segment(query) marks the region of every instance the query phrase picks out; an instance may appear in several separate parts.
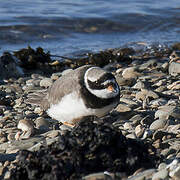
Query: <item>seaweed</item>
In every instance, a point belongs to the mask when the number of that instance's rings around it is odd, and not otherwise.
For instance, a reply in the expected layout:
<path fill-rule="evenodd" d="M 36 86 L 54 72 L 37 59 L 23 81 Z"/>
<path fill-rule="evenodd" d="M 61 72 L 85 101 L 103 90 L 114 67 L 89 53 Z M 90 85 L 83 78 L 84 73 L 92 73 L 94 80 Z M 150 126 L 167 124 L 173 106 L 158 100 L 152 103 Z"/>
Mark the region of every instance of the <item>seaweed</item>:
<path fill-rule="evenodd" d="M 68 131 L 63 135 L 59 137 L 59 141 L 55 143 L 50 146 L 43 146 L 40 150 L 36 152 L 22 151 L 19 154 L 19 161 L 15 169 L 12 170 L 11 178 L 10 179 L 14 180 L 29 179 L 27 180 L 41 179 L 45 180 L 52 179 L 56 180 L 57 179 L 79 179 L 88 174 L 93 173 L 99 172 L 106 171 L 114 173 L 123 173 L 127 175 L 131 174 L 140 168 L 151 168 L 155 166 L 155 161 L 158 159 L 154 156 L 150 155 L 148 151 L 149 149 L 148 145 L 140 141 L 129 139 L 122 135 L 121 131 L 112 126 L 110 122 L 106 120 L 101 120 L 93 116 L 89 117 L 84 117 L 80 124 L 71 131 Z M 96 121 L 97 123 L 93 123 Z"/>

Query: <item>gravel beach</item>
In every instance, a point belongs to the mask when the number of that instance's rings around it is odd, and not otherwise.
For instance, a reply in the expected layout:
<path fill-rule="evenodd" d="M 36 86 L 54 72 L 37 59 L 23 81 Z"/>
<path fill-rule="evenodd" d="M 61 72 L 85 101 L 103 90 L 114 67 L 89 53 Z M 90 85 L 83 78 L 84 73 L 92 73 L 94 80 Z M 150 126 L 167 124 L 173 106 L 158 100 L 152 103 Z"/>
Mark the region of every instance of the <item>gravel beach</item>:
<path fill-rule="evenodd" d="M 19 51 L 13 54 L 5 53 L 0 57 L 0 129 L 0 179 L 76 179 L 95 180 L 102 179 L 157 180 L 161 179 L 166 180 L 170 179 L 175 180 L 180 180 L 180 53 L 180 43 L 177 43 L 170 47 L 162 49 L 155 47 L 151 49 L 137 50 L 130 48 L 109 49 L 98 53 L 88 54 L 82 58 L 76 58 L 72 59 L 63 57 L 64 61 L 51 60 L 51 55 L 43 52 L 43 49 L 32 50 L 30 47 Z M 91 64 L 99 66 L 113 73 L 120 87 L 121 97 L 118 106 L 103 118 L 89 117 L 72 130 L 67 129 L 63 125 L 52 119 L 39 107 L 26 104 L 27 96 L 36 91 L 47 89 L 52 83 L 64 74 L 84 64 Z M 28 132 L 21 138 L 20 134 L 23 130 Z"/>

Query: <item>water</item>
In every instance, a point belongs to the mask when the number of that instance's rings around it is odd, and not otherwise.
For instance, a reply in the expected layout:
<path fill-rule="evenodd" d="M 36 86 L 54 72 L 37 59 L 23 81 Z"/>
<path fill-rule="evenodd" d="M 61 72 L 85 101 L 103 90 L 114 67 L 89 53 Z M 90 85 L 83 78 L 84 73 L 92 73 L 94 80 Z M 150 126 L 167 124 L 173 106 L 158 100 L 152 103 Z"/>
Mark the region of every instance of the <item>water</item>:
<path fill-rule="evenodd" d="M 32 0 L 16 0 L 8 1 L 0 0 L 0 54 L 4 51 L 11 51 L 26 47 L 29 45 L 35 48 L 39 46 L 43 47 L 46 51 L 50 51 L 52 54 L 63 55 L 68 55 L 86 51 L 97 51 L 105 49 L 126 46 L 139 42 L 145 42 L 148 44 L 152 44 L 156 43 L 164 45 L 169 45 L 180 40 L 180 0 L 174 0 L 161 1 L 153 0 L 113 0 L 109 1 L 103 0 L 75 0 L 50 0 L 37 0 L 33 2 Z"/>

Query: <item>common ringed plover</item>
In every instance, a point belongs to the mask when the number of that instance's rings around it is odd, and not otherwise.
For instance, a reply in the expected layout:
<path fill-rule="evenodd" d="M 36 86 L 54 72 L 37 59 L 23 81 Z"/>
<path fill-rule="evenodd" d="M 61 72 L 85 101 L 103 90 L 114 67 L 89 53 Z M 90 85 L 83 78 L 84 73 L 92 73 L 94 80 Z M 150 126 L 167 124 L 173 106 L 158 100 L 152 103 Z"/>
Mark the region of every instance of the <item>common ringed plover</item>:
<path fill-rule="evenodd" d="M 39 105 L 45 110 L 46 110 L 48 115 L 53 118 L 64 124 L 72 127 L 79 122 L 82 117 L 87 116 L 94 115 L 100 117 L 105 115 L 115 107 L 116 107 L 119 101 L 120 97 L 120 90 L 115 78 L 111 73 L 104 70 L 98 67 L 89 65 L 86 65 L 71 71 L 57 79 L 48 90 L 44 93 L 39 94 L 35 96 L 35 93 L 33 98 L 29 99 L 29 103 Z"/>

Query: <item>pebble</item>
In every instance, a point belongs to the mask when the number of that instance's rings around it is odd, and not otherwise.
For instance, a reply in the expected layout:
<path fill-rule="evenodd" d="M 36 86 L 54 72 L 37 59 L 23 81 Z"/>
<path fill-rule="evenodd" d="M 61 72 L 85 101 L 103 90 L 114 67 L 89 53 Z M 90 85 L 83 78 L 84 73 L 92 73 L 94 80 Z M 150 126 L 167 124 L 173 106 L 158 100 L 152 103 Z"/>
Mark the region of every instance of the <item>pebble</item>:
<path fill-rule="evenodd" d="M 120 102 L 124 102 L 122 103 L 128 104 L 129 107 L 134 108 L 139 107 L 140 104 L 137 102 L 133 100 L 127 98 L 123 98 L 123 96 L 120 100 Z"/>
<path fill-rule="evenodd" d="M 164 71 L 167 71 L 169 66 L 169 64 L 170 63 L 166 62 L 162 64 L 162 67 Z"/>
<path fill-rule="evenodd" d="M 5 161 L 4 163 L 4 167 L 5 167 L 11 164 L 10 163 L 9 161 Z"/>
<path fill-rule="evenodd" d="M 126 135 L 126 138 L 135 139 L 138 137 L 133 133 L 130 134 Z"/>
<path fill-rule="evenodd" d="M 140 65 L 139 69 L 144 70 L 146 70 L 148 68 L 156 67 L 157 65 L 158 64 L 156 59 L 153 59 L 149 60 L 146 62 Z"/>
<path fill-rule="evenodd" d="M 57 141 L 58 141 L 59 137 L 58 136 L 54 138 L 51 138 L 47 137 L 46 140 L 47 145 L 50 145 Z"/>
<path fill-rule="evenodd" d="M 10 171 L 7 171 L 4 176 L 4 179 L 9 179 L 11 174 Z"/>
<path fill-rule="evenodd" d="M 179 180 L 180 178 L 180 163 L 178 167 L 175 168 L 177 169 L 172 170 L 170 173 L 170 177 L 171 177 L 175 180 Z"/>
<path fill-rule="evenodd" d="M 42 117 L 40 117 L 36 119 L 35 122 L 36 128 L 40 130 L 41 132 L 45 132 L 49 130 L 49 124 L 50 126 L 49 122 Z"/>
<path fill-rule="evenodd" d="M 144 133 L 145 129 L 142 125 L 138 124 L 140 125 L 136 126 L 135 131 L 136 136 L 138 137 L 142 137 Z"/>
<path fill-rule="evenodd" d="M 120 104 L 116 107 L 116 111 L 122 113 L 127 113 L 131 112 L 131 108 L 129 107 L 125 104 Z"/>
<path fill-rule="evenodd" d="M 51 78 L 45 78 L 40 81 L 40 86 L 43 87 L 47 88 L 51 86 L 53 82 Z"/>
<path fill-rule="evenodd" d="M 154 132 L 148 129 L 145 129 L 142 139 L 146 139 L 147 138 L 152 137 L 153 133 Z"/>
<path fill-rule="evenodd" d="M 0 168 L 0 178 L 2 175 L 4 170 L 4 166 L 1 165 Z"/>
<path fill-rule="evenodd" d="M 169 176 L 173 178 L 173 176 L 175 180 L 176 179 L 180 178 L 180 161 L 178 159 L 174 159 L 167 167 L 166 166 L 167 170 L 171 171 L 169 172 Z"/>
<path fill-rule="evenodd" d="M 134 126 L 138 125 L 143 118 L 141 114 L 137 114 L 133 116 L 128 120 L 131 121 Z"/>
<path fill-rule="evenodd" d="M 11 154 L 16 152 L 20 150 L 27 149 L 33 146 L 37 143 L 41 141 L 41 140 L 45 138 L 41 136 L 42 137 L 37 136 L 39 137 L 32 137 L 28 139 L 23 139 L 19 141 L 6 142 L 1 144 L 0 145 L 0 151 L 5 151 L 7 155 L 8 154 Z"/>
<path fill-rule="evenodd" d="M 132 124 L 127 122 L 125 123 L 124 124 L 124 130 L 128 130 L 133 129 L 132 125 L 130 125 Z"/>
<path fill-rule="evenodd" d="M 145 88 L 145 84 L 141 81 L 139 81 L 131 88 L 138 89 L 140 90 Z"/>
<path fill-rule="evenodd" d="M 159 170 L 165 169 L 167 165 L 165 164 L 167 163 L 160 163 L 158 167 L 158 171 Z"/>
<path fill-rule="evenodd" d="M 156 99 L 151 101 L 149 104 L 149 105 L 153 107 L 157 107 L 162 106 L 168 103 L 167 100 L 160 98 L 161 99 Z"/>
<path fill-rule="evenodd" d="M 0 137 L 0 143 L 2 143 L 7 142 L 7 138 L 5 137 Z"/>
<path fill-rule="evenodd" d="M 145 89 L 141 89 L 141 91 L 136 93 L 136 99 L 139 100 L 143 101 L 148 97 L 152 97 L 150 98 L 156 99 L 160 97 L 154 92 L 150 90 Z"/>
<path fill-rule="evenodd" d="M 113 176 L 114 178 L 114 174 L 112 173 L 107 172 L 104 172 L 100 173 L 94 173 L 83 177 L 82 180 L 101 180 L 110 179 L 114 179 Z"/>
<path fill-rule="evenodd" d="M 165 119 L 159 119 L 155 121 L 150 125 L 150 130 L 155 130 L 162 129 L 166 126 L 167 122 L 167 120 Z"/>
<path fill-rule="evenodd" d="M 170 133 L 173 133 L 180 134 L 180 124 L 175 124 L 177 125 L 170 125 L 167 127 L 167 131 Z"/>
<path fill-rule="evenodd" d="M 180 89 L 180 79 L 179 81 L 175 81 L 175 82 L 167 86 L 168 90 L 169 89 L 175 90 Z"/>
<path fill-rule="evenodd" d="M 138 175 L 133 176 L 128 178 L 127 180 L 140 180 L 151 179 L 153 174 L 156 173 L 156 169 L 150 169 L 146 170 L 137 174 Z"/>
<path fill-rule="evenodd" d="M 180 74 L 180 63 L 172 62 L 171 64 L 170 62 L 169 69 L 169 74 L 173 76 L 175 76 L 179 74 Z"/>
<path fill-rule="evenodd" d="M 174 149 L 168 148 L 170 149 L 165 149 L 161 151 L 161 155 L 164 155 L 162 156 L 167 157 L 171 154 L 177 153 L 176 152 L 176 150 Z"/>
<path fill-rule="evenodd" d="M 180 109 L 178 108 L 175 107 L 177 106 L 164 105 L 166 106 L 161 106 L 160 105 L 159 110 L 158 109 L 155 113 L 155 119 L 160 118 L 167 118 L 170 117 L 168 116 L 179 117 L 180 113 Z"/>
<path fill-rule="evenodd" d="M 133 79 L 138 77 L 142 75 L 138 72 L 136 67 L 130 67 L 125 69 L 124 69 L 122 73 L 123 78 L 127 79 L 131 79 L 132 78 Z"/>
<path fill-rule="evenodd" d="M 43 79 L 43 77 L 41 75 L 37 74 L 31 74 L 31 78 L 34 79 Z"/>
<path fill-rule="evenodd" d="M 163 169 L 159 171 L 152 176 L 152 180 L 157 180 L 161 179 L 166 180 L 168 177 L 168 171 L 165 169 Z"/>
<path fill-rule="evenodd" d="M 59 130 L 51 130 L 53 131 L 48 131 L 48 133 L 46 135 L 47 137 L 54 138 L 58 136 L 60 132 Z"/>
<path fill-rule="evenodd" d="M 26 85 L 29 86 L 34 86 L 34 79 L 30 79 L 26 81 Z"/>
<path fill-rule="evenodd" d="M 34 113 L 38 114 L 42 114 L 43 110 L 39 107 L 35 107 L 34 112 Z"/>
<path fill-rule="evenodd" d="M 51 76 L 52 81 L 53 80 L 57 80 L 62 74 L 61 72 L 57 72 L 59 73 L 53 73 Z"/>
<path fill-rule="evenodd" d="M 157 88 L 154 90 L 157 92 L 163 92 L 168 88 L 165 86 L 161 86 Z"/>
<path fill-rule="evenodd" d="M 26 92 L 27 92 L 35 89 L 34 85 L 25 85 L 21 88 Z"/>
<path fill-rule="evenodd" d="M 24 138 L 23 139 L 29 138 L 34 132 L 34 126 L 32 121 L 31 120 L 23 119 L 24 120 L 20 120 L 17 127 L 19 128 L 17 129 L 20 129 L 24 132 L 20 135 L 18 132 L 15 137 L 17 141 L 20 137 L 20 139 Z"/>
<path fill-rule="evenodd" d="M 123 86 L 131 86 L 134 82 L 134 80 L 132 79 L 126 79 L 124 78 L 119 74 L 115 76 L 117 82 L 120 87 Z"/>
<path fill-rule="evenodd" d="M 15 133 L 9 133 L 7 137 L 8 141 L 12 141 L 15 140 Z"/>

